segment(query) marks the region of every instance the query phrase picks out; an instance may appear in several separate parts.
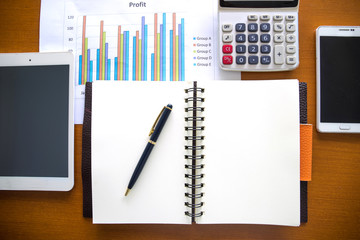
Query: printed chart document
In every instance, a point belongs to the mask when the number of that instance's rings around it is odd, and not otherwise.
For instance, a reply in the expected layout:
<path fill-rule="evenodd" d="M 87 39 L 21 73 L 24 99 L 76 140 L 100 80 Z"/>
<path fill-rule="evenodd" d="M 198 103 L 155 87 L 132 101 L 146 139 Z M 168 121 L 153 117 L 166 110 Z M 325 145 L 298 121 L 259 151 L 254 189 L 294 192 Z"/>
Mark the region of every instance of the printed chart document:
<path fill-rule="evenodd" d="M 193 94 L 193 82 L 150 82 L 98 81 L 93 83 L 92 104 L 92 169 L 93 223 L 160 223 L 189 224 L 193 219 L 184 213 L 189 210 L 189 196 L 184 195 L 192 190 L 185 186 L 187 180 L 185 175 L 189 173 L 189 158 L 196 158 L 203 166 L 196 175 L 202 175 L 199 201 L 205 203 L 200 206 L 201 216 L 195 219 L 197 223 L 212 224 L 268 224 L 298 226 L 300 222 L 300 170 L 299 115 L 299 89 L 297 80 L 280 80 L 276 81 L 197 81 L 198 87 L 204 89 L 203 95 L 194 99 L 185 94 L 185 89 L 190 89 L 189 93 Z M 148 140 L 148 133 L 160 110 L 169 103 L 173 105 L 173 109 L 139 178 L 128 196 L 124 196 L 131 176 Z M 185 139 L 192 131 L 186 130 L 189 118 L 193 117 L 192 100 L 201 101 L 200 97 L 204 99 L 201 106 L 201 117 L 196 121 L 202 121 L 204 128 L 203 133 L 204 139 L 197 142 L 198 146 L 204 146 L 199 153 L 186 158 L 189 153 L 185 146 L 191 145 L 191 141 Z"/>
<path fill-rule="evenodd" d="M 226 72 L 219 68 L 217 58 L 217 9 L 218 1 L 212 0 L 184 0 L 180 1 L 172 0 L 150 0 L 137 2 L 117 0 L 104 0 L 100 2 L 96 0 L 42 0 L 40 23 L 40 51 L 72 51 L 75 56 L 75 123 L 82 123 L 84 103 L 84 83 L 98 80 L 153 81 L 182 81 L 190 79 L 235 79 L 240 80 L 241 76 L 240 72 Z"/>

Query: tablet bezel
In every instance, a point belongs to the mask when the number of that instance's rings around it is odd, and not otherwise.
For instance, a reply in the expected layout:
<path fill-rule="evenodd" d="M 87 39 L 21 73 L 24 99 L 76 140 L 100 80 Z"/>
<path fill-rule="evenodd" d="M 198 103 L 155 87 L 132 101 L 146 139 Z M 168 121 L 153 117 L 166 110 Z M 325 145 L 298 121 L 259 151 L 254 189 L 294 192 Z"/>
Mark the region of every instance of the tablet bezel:
<path fill-rule="evenodd" d="M 73 77 L 74 63 L 74 58 L 72 53 L 68 52 L 62 52 L 58 53 L 4 53 L 0 54 L 0 67 L 11 66 L 34 66 L 69 65 L 69 89 L 68 98 L 69 98 L 68 113 L 68 177 L 16 177 L 0 176 L 0 190 L 30 190 L 53 191 L 68 191 L 72 189 L 74 185 L 74 81 Z"/>
<path fill-rule="evenodd" d="M 320 121 L 321 107 L 320 100 L 321 102 L 321 83 L 320 68 L 321 64 L 320 51 L 320 37 L 324 36 L 343 37 L 360 37 L 360 26 L 319 26 L 316 31 L 316 92 L 316 115 L 317 129 L 319 132 L 330 133 L 360 133 L 360 123 L 334 123 L 322 122 Z"/>

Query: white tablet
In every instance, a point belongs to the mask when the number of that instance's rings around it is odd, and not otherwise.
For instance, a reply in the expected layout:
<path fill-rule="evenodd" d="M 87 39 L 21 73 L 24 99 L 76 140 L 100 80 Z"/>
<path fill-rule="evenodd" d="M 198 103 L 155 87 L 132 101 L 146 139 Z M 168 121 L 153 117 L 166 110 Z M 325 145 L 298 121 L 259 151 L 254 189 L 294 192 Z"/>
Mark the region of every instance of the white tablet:
<path fill-rule="evenodd" d="M 360 133 L 360 26 L 320 26 L 316 32 L 316 61 L 317 83 L 317 128 L 319 132 L 350 133 Z"/>
<path fill-rule="evenodd" d="M 74 59 L 72 53 L 22 53 L 14 54 L 0 54 L 0 190 L 34 190 L 67 191 L 71 190 L 74 184 L 74 132 L 73 109 L 73 65 Z"/>

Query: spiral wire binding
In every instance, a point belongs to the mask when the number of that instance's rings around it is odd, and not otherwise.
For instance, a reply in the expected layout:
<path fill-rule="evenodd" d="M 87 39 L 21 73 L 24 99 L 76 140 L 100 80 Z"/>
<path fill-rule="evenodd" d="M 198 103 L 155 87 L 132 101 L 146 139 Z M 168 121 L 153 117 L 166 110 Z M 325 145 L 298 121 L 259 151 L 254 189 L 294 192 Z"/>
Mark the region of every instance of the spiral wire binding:
<path fill-rule="evenodd" d="M 185 149 L 188 150 L 201 150 L 205 149 L 205 146 L 204 145 L 192 146 L 187 146 L 186 144 Z"/>
<path fill-rule="evenodd" d="M 188 169 L 203 169 L 204 168 L 204 164 L 196 165 L 191 165 L 185 164 L 185 168 Z"/>
<path fill-rule="evenodd" d="M 201 111 L 202 112 L 206 109 L 203 107 L 187 107 L 186 109 L 185 107 L 185 112 L 196 111 Z"/>
<path fill-rule="evenodd" d="M 196 130 L 203 130 L 206 128 L 203 126 L 199 126 L 195 127 L 185 127 L 185 128 L 186 131 L 191 130 L 189 131 Z"/>
<path fill-rule="evenodd" d="M 191 159 L 195 160 L 204 159 L 205 156 L 202 154 L 200 155 L 185 155 L 185 159 Z"/>
<path fill-rule="evenodd" d="M 204 88 L 200 88 L 196 86 L 193 87 L 195 88 L 191 88 L 185 89 L 185 93 L 196 92 L 197 91 L 203 93 L 205 92 L 205 89 Z"/>
<path fill-rule="evenodd" d="M 186 162 L 185 166 L 186 172 L 185 177 L 186 181 L 185 186 L 187 190 L 184 196 L 189 199 L 185 204 L 189 211 L 185 211 L 185 215 L 191 218 L 192 222 L 196 222 L 196 218 L 200 217 L 205 213 L 201 209 L 204 204 L 202 201 L 203 194 L 202 189 L 204 186 L 203 180 L 204 176 L 203 170 L 205 165 L 201 162 L 206 158 L 202 151 L 206 148 L 201 142 L 206 138 L 202 135 L 205 128 L 203 124 L 205 119 L 202 115 L 206 108 L 201 105 L 206 101 L 203 95 L 205 89 L 197 87 L 197 82 L 195 81 L 192 88 L 184 89 L 187 96 L 185 99 L 186 106 L 184 111 L 188 114 L 185 118 L 186 125 L 185 128 L 185 137 L 186 143 L 185 147 L 186 153 L 184 157 Z"/>
<path fill-rule="evenodd" d="M 185 140 L 204 140 L 204 136 L 185 136 Z"/>
<path fill-rule="evenodd" d="M 199 208 L 203 206 L 205 204 L 203 202 L 196 204 L 191 204 L 187 202 L 186 201 L 185 205 L 190 208 Z"/>
<path fill-rule="evenodd" d="M 185 98 L 185 102 L 187 103 L 192 101 L 193 102 L 203 102 L 206 100 L 204 98 L 200 97 L 187 97 L 189 98 Z"/>

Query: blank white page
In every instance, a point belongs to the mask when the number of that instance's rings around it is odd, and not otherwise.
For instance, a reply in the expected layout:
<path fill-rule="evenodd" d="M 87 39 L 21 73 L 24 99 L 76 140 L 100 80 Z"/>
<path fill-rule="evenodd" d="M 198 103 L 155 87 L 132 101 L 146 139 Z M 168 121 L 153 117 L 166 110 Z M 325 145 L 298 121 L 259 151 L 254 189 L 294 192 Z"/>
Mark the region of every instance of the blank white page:
<path fill-rule="evenodd" d="M 190 223 L 190 219 L 185 216 L 184 177 L 184 93 L 185 83 L 165 82 L 122 82 L 98 81 L 93 83 L 92 116 L 92 171 L 93 223 Z M 145 166 L 136 183 L 128 196 L 124 196 L 128 184 L 132 174 L 149 139 L 148 134 L 161 109 L 169 103 L 173 104 L 173 109 Z"/>
<path fill-rule="evenodd" d="M 257 81 L 205 82 L 205 89 L 205 149 L 204 190 L 205 194 L 203 198 L 205 204 L 203 208 L 204 215 L 198 219 L 198 223 L 243 223 L 284 225 L 298 226 L 300 222 L 300 159 L 299 130 L 299 89 L 297 80 L 281 80 L 279 81 Z M 198 83 L 200 88 L 203 83 Z"/>
<path fill-rule="evenodd" d="M 246 223 L 288 225 L 295 226 L 300 225 L 300 197 L 299 94 L 298 80 L 282 81 L 216 81 L 198 82 L 199 87 L 205 87 L 205 159 L 204 216 L 197 220 L 198 223 Z M 189 223 L 190 219 L 184 215 L 185 208 L 184 167 L 184 88 L 192 87 L 185 83 L 106 82 L 101 81 L 93 84 L 92 134 L 93 223 Z M 128 182 L 148 140 L 147 134 L 161 108 L 169 103 L 173 104 L 174 108 L 140 177 L 128 196 L 124 197 Z"/>

